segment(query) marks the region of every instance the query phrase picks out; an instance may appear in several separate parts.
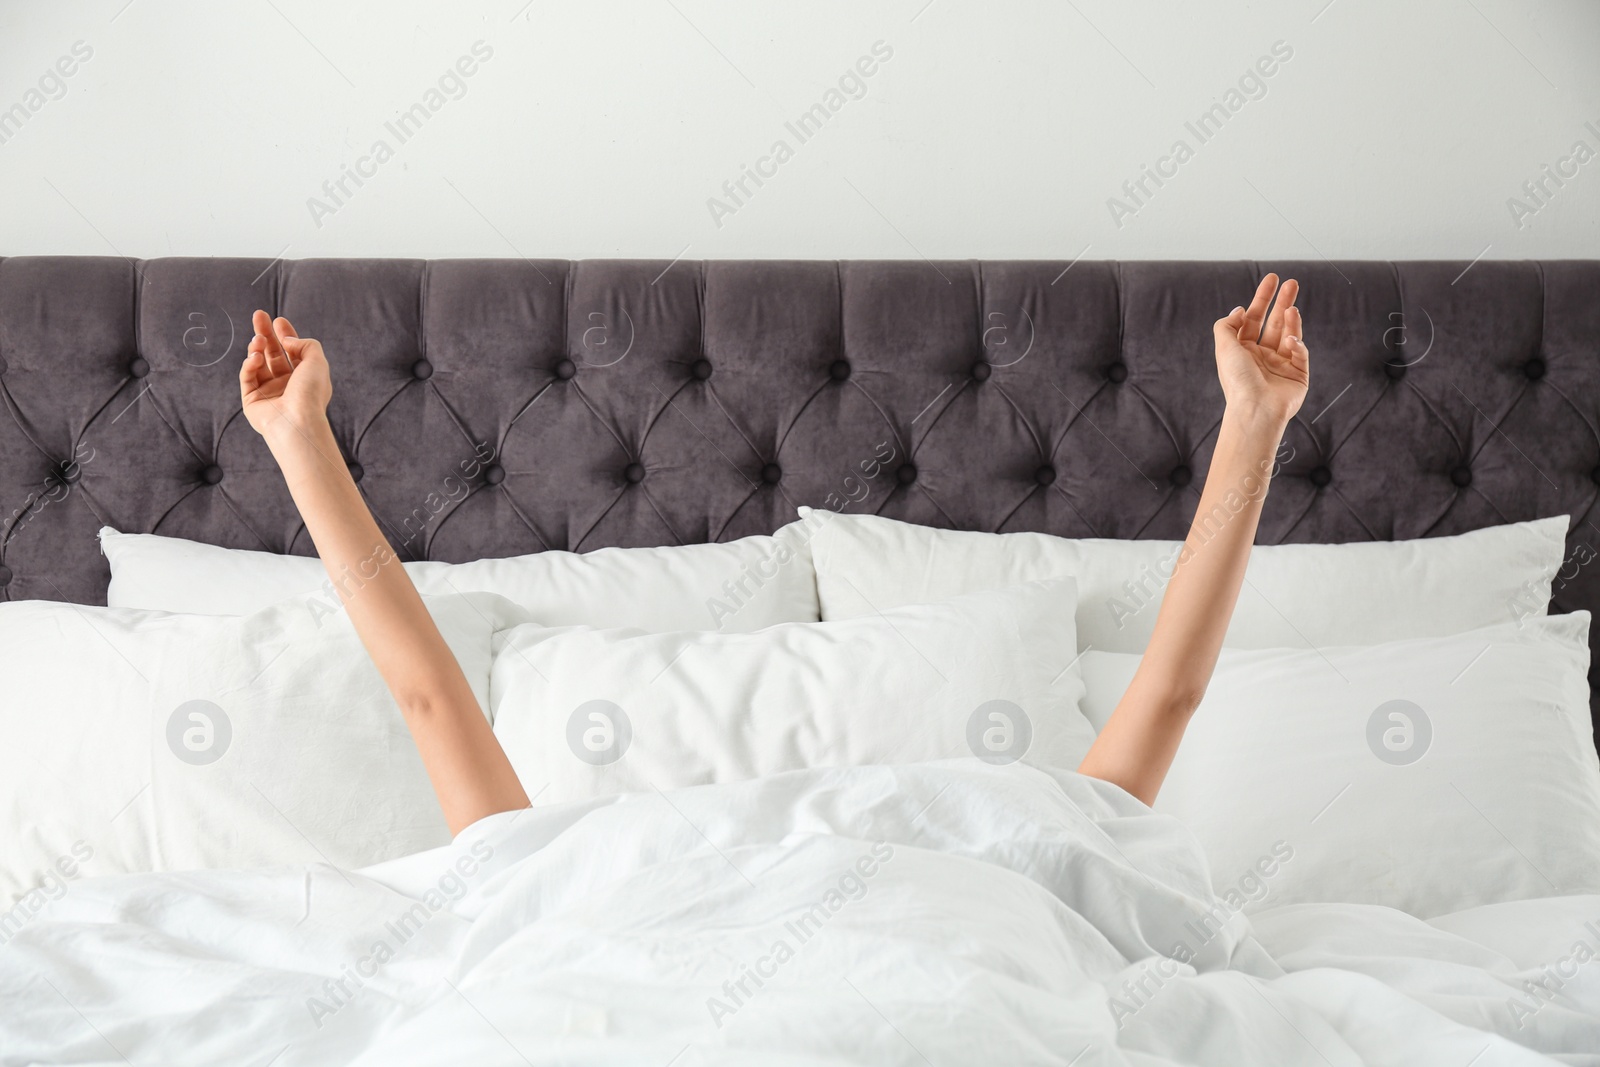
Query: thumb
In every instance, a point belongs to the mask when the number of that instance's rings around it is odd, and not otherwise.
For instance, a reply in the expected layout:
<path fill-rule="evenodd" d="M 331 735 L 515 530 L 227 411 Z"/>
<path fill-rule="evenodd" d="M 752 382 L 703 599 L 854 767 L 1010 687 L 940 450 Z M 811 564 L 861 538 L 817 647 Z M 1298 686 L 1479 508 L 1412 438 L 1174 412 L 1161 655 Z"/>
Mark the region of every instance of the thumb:
<path fill-rule="evenodd" d="M 284 351 L 292 365 L 297 365 L 308 358 L 315 358 L 320 355 L 320 345 L 313 339 L 300 337 L 291 322 L 287 318 L 280 316 L 272 321 L 272 326 Z"/>
<path fill-rule="evenodd" d="M 307 361 L 318 362 L 325 362 L 325 356 L 320 342 L 312 338 L 302 338 L 292 335 L 280 335 L 283 349 L 295 366 Z"/>
<path fill-rule="evenodd" d="M 1239 331 L 1243 322 L 1245 311 L 1244 307 L 1237 307 L 1226 316 L 1216 321 L 1214 325 L 1214 334 L 1216 341 L 1220 344 L 1226 342 L 1237 342 Z"/>

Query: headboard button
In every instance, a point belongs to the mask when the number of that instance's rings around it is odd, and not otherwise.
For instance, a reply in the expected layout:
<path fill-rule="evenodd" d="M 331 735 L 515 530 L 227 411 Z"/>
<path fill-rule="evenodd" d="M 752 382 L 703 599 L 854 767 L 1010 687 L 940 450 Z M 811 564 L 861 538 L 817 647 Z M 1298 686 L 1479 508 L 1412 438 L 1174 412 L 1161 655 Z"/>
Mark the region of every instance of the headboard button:
<path fill-rule="evenodd" d="M 148 361 L 142 357 L 135 357 L 128 364 L 128 372 L 131 377 L 137 379 L 145 378 L 148 374 L 150 369 Z"/>
<path fill-rule="evenodd" d="M 577 368 L 575 363 L 572 360 L 563 358 L 555 364 L 553 370 L 556 378 L 564 381 L 569 380 L 575 376 Z"/>
<path fill-rule="evenodd" d="M 1459 488 L 1464 488 L 1470 486 L 1473 480 L 1473 475 L 1471 469 L 1465 465 L 1460 465 L 1453 469 L 1450 474 L 1451 481 Z"/>
<path fill-rule="evenodd" d="M 1404 378 L 1407 372 L 1407 364 L 1401 363 L 1387 362 L 1383 365 L 1385 373 L 1389 379 L 1397 381 Z"/>
<path fill-rule="evenodd" d="M 1128 376 L 1128 367 L 1124 362 L 1119 360 L 1110 364 L 1106 369 L 1106 376 L 1111 382 L 1119 384 L 1125 382 Z"/>
<path fill-rule="evenodd" d="M 364 475 L 364 467 L 358 462 L 351 461 L 347 463 L 347 468 L 353 481 L 359 483 L 362 479 Z"/>
<path fill-rule="evenodd" d="M 484 468 L 484 479 L 485 483 L 492 486 L 500 484 L 504 481 L 505 473 L 503 467 L 499 464 L 490 464 Z"/>
<path fill-rule="evenodd" d="M 0 587 L 4 587 L 10 584 L 13 577 L 13 573 L 10 568 L 4 565 L 0 565 Z"/>
<path fill-rule="evenodd" d="M 897 483 L 903 486 L 908 486 L 916 481 L 918 474 L 917 468 L 909 462 L 899 467 L 896 472 Z"/>
<path fill-rule="evenodd" d="M 769 462 L 762 467 L 761 474 L 761 478 L 763 482 L 769 485 L 775 485 L 781 480 L 783 473 L 781 468 L 776 462 Z"/>
<path fill-rule="evenodd" d="M 1309 471 L 1309 478 L 1312 483 L 1319 488 L 1325 487 L 1331 484 L 1332 478 L 1331 471 L 1325 466 L 1320 465 Z"/>
<path fill-rule="evenodd" d="M 1034 479 L 1037 484 L 1041 486 L 1049 486 L 1056 480 L 1057 474 L 1053 466 L 1046 464 L 1037 468 L 1034 474 Z"/>
<path fill-rule="evenodd" d="M 433 371 L 433 366 L 427 359 L 419 359 L 413 364 L 411 369 L 413 377 L 417 380 L 426 380 L 432 377 Z"/>
<path fill-rule="evenodd" d="M 840 359 L 835 361 L 830 365 L 829 372 L 831 378 L 836 381 L 842 381 L 846 380 L 851 376 L 852 370 L 851 366 L 847 360 Z"/>
<path fill-rule="evenodd" d="M 986 362 L 981 361 L 973 365 L 971 372 L 971 376 L 973 380 L 981 382 L 987 380 L 992 374 L 992 366 Z"/>
<path fill-rule="evenodd" d="M 706 381 L 712 376 L 713 368 L 709 360 L 702 358 L 693 363 L 691 369 L 692 376 L 697 380 L 702 381 Z"/>
<path fill-rule="evenodd" d="M 214 464 L 210 464 L 201 471 L 201 480 L 208 485 L 218 485 L 223 479 L 223 472 L 219 465 Z"/>
<path fill-rule="evenodd" d="M 1597 484 L 1600 484 L 1600 466 L 1592 467 L 1590 474 L 1591 480 Z"/>
<path fill-rule="evenodd" d="M 57 465 L 54 473 L 56 477 L 62 484 L 70 486 L 78 483 L 81 478 L 81 467 L 75 460 L 63 460 Z"/>
<path fill-rule="evenodd" d="M 1192 472 L 1187 465 L 1179 464 L 1173 468 L 1169 474 L 1169 482 L 1174 486 L 1180 488 L 1188 486 L 1192 480 Z"/>
<path fill-rule="evenodd" d="M 1530 380 L 1539 380 L 1546 374 L 1546 365 L 1544 360 L 1538 357 L 1532 357 L 1523 366 L 1524 375 Z"/>
<path fill-rule="evenodd" d="M 623 472 L 625 480 L 630 484 L 639 484 L 646 478 L 646 469 L 640 462 L 634 462 L 627 465 Z"/>

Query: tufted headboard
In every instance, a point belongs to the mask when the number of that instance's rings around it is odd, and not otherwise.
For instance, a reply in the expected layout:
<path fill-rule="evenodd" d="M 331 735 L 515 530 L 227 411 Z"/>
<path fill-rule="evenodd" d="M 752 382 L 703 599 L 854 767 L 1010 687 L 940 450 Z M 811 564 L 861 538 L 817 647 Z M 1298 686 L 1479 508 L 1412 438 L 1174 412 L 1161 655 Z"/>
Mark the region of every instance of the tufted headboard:
<path fill-rule="evenodd" d="M 94 537 L 101 524 L 247 548 L 306 554 L 312 549 L 270 456 L 240 415 L 236 374 L 255 307 L 283 314 L 326 344 L 335 374 L 332 424 L 360 486 L 402 557 L 456 560 L 538 551 L 724 540 L 778 528 L 804 503 L 969 529 L 1125 538 L 1185 536 L 1222 408 L 1212 360 L 1211 321 L 1247 299 L 1264 270 L 1298 277 L 1314 364 L 1311 396 L 1286 438 L 1292 452 L 1267 501 L 1260 542 L 1410 539 L 1560 513 L 1572 515 L 1571 562 L 1557 582 L 1555 610 L 1600 607 L 1600 565 L 1588 565 L 1600 540 L 1600 262 L 926 262 L 129 259 L 21 256 L 0 260 L 0 596 L 102 602 L 109 574 Z"/>

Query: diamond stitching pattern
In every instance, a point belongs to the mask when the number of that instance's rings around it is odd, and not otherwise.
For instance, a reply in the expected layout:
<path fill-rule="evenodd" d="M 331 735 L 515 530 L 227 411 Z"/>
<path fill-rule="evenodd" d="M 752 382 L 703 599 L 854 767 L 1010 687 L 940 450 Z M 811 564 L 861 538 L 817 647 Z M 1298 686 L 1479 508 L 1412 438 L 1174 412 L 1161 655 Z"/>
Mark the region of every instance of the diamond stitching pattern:
<path fill-rule="evenodd" d="M 1359 263 L 829 262 L 300 261 L 14 257 L 0 263 L 0 596 L 102 602 L 107 574 L 93 537 L 101 523 L 244 548 L 307 553 L 311 548 L 269 455 L 238 416 L 236 372 L 253 308 L 285 313 L 327 344 L 335 367 L 335 435 L 381 525 L 404 557 L 455 560 L 542 550 L 725 540 L 777 528 L 803 503 L 947 526 L 1108 537 L 1182 537 L 1202 485 L 1222 405 L 1210 356 L 1210 322 L 1252 289 L 1257 268 L 1300 277 L 1315 359 L 1313 393 L 1286 437 L 1287 454 L 1262 521 L 1262 543 L 1420 537 L 1564 512 L 1574 517 L 1569 548 L 1600 548 L 1596 478 L 1600 452 L 1600 262 Z M 1566 568 L 1553 601 L 1563 611 L 1600 603 L 1600 563 Z M 1186 487 L 1168 481 L 1180 465 L 1193 474 Z"/>

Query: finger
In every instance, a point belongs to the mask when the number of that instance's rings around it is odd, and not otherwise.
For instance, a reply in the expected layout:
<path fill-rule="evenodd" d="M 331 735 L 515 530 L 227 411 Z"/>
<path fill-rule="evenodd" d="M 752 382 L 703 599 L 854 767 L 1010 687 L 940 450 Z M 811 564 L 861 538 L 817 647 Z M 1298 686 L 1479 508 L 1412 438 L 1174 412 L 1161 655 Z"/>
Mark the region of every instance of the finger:
<path fill-rule="evenodd" d="M 1267 312 L 1278 286 L 1278 277 L 1270 272 L 1263 277 L 1249 306 L 1246 310 L 1241 335 L 1244 340 L 1255 342 L 1259 340 Z"/>
<path fill-rule="evenodd" d="M 1286 332 L 1278 348 L 1275 350 L 1280 357 L 1285 359 L 1294 367 L 1309 377 L 1308 369 L 1309 365 L 1309 352 L 1302 337 L 1294 332 Z"/>
<path fill-rule="evenodd" d="M 1289 359 L 1292 365 L 1305 375 L 1309 383 L 1309 352 L 1302 338 L 1294 337 L 1291 342 L 1292 350 L 1289 354 Z"/>
<path fill-rule="evenodd" d="M 291 367 L 296 366 L 300 363 L 303 344 L 289 319 L 280 316 L 273 320 L 272 325 Z"/>
<path fill-rule="evenodd" d="M 247 396 L 259 387 L 264 367 L 264 353 L 253 342 L 241 364 L 240 371 L 240 383 L 243 396 Z"/>
<path fill-rule="evenodd" d="M 262 339 L 266 370 L 270 373 L 281 373 L 293 369 L 274 329 L 272 321 L 265 311 L 257 310 L 252 315 L 252 325 L 256 335 Z"/>
<path fill-rule="evenodd" d="M 292 371 L 299 361 L 298 357 L 299 340 L 291 333 L 285 334 L 281 325 L 286 325 L 288 320 L 279 318 L 273 321 L 271 337 L 276 344 L 276 353 L 281 360 L 284 370 Z"/>
<path fill-rule="evenodd" d="M 1286 356 L 1292 352 L 1294 342 L 1299 336 L 1298 322 L 1296 318 L 1297 309 L 1288 309 L 1278 320 L 1278 330 L 1271 346 L 1265 346 Z"/>
<path fill-rule="evenodd" d="M 258 309 L 252 313 L 251 323 L 254 334 L 254 339 L 266 342 L 273 337 L 272 323 L 270 318 L 265 311 Z"/>
<path fill-rule="evenodd" d="M 1299 288 L 1297 280 L 1289 279 L 1283 282 L 1266 323 L 1260 342 L 1265 348 L 1277 348 L 1286 327 L 1286 315 L 1294 305 Z"/>
<path fill-rule="evenodd" d="M 1302 316 L 1299 308 L 1291 307 L 1286 310 L 1282 320 L 1283 338 L 1278 348 L 1287 354 L 1292 351 L 1296 343 L 1303 348 L 1304 337 Z"/>

